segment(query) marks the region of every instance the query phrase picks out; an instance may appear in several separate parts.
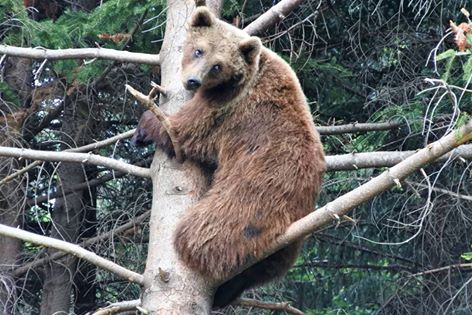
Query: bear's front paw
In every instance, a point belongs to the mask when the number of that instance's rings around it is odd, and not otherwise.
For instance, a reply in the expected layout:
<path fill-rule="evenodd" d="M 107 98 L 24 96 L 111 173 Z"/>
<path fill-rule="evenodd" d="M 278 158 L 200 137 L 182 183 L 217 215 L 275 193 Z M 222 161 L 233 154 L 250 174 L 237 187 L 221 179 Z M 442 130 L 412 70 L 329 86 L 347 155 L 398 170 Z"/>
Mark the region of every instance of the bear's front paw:
<path fill-rule="evenodd" d="M 131 140 L 131 144 L 138 147 L 146 146 L 152 143 L 158 143 L 159 131 L 161 127 L 161 122 L 157 118 L 154 113 L 148 110 L 142 114 L 135 132 Z"/>

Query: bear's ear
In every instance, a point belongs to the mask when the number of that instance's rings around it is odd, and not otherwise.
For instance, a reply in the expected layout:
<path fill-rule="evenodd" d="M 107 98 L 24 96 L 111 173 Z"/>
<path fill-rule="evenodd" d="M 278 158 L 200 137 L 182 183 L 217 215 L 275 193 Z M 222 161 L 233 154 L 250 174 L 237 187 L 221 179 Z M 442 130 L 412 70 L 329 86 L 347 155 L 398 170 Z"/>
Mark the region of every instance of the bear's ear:
<path fill-rule="evenodd" d="M 205 7 L 197 7 L 192 16 L 190 20 L 190 26 L 193 27 L 209 27 L 213 25 L 215 21 L 214 22 L 215 18 L 211 12 Z"/>
<path fill-rule="evenodd" d="M 252 63 L 256 58 L 259 54 L 262 46 L 261 40 L 257 37 L 252 36 L 252 37 L 247 38 L 242 40 L 239 44 L 239 48 L 243 56 L 248 63 Z"/>

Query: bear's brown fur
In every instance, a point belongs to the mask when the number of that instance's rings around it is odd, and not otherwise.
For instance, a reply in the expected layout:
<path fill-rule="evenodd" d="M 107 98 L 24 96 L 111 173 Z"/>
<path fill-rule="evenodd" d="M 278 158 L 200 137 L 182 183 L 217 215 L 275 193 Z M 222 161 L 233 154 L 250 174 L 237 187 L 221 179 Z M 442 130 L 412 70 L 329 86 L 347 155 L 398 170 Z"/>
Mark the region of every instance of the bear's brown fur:
<path fill-rule="evenodd" d="M 290 224 L 311 212 L 321 185 L 321 178 L 325 169 L 323 150 L 299 82 L 289 65 L 268 49 L 263 47 L 259 39 L 248 35 L 233 26 L 218 20 L 205 8 L 197 8 L 191 19 L 183 52 L 182 75 L 184 86 L 195 91 L 193 98 L 177 113 L 169 116 L 170 122 L 175 129 L 185 158 L 216 167 L 210 188 L 201 199 L 186 212 L 175 232 L 175 247 L 180 257 L 187 266 L 216 281 L 226 281 L 216 290 L 214 306 L 226 306 L 246 289 L 284 274 L 293 263 L 301 245 L 301 240 L 277 252 L 229 280 L 228 277 L 249 260 L 261 258 L 265 250 L 284 232 Z M 133 140 L 138 143 L 152 139 L 172 157 L 173 151 L 168 135 L 154 115 L 147 113 L 141 120 Z"/>

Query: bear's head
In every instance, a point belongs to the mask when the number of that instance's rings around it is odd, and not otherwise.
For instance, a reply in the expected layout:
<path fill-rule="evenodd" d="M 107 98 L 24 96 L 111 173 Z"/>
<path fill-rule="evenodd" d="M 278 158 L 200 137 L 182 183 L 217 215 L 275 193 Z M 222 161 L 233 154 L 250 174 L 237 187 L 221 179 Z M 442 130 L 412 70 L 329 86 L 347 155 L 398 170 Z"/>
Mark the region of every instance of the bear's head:
<path fill-rule="evenodd" d="M 251 37 L 235 27 L 219 20 L 205 7 L 198 7 L 191 17 L 183 52 L 182 67 L 182 78 L 184 87 L 189 90 L 195 90 L 199 89 L 205 92 L 223 94 L 236 92 L 248 85 L 257 74 L 262 46 L 260 39 L 256 37 Z"/>

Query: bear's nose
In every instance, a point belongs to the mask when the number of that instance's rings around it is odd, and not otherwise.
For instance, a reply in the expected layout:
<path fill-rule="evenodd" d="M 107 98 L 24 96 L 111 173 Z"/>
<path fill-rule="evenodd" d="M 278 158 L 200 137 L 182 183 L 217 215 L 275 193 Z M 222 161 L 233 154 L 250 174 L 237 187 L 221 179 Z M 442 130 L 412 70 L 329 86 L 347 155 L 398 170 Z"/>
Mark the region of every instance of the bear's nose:
<path fill-rule="evenodd" d="M 191 77 L 187 80 L 186 84 L 186 88 L 190 90 L 195 90 L 201 86 L 201 80 L 195 77 Z"/>

